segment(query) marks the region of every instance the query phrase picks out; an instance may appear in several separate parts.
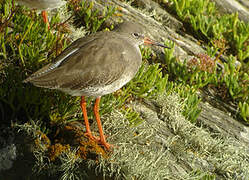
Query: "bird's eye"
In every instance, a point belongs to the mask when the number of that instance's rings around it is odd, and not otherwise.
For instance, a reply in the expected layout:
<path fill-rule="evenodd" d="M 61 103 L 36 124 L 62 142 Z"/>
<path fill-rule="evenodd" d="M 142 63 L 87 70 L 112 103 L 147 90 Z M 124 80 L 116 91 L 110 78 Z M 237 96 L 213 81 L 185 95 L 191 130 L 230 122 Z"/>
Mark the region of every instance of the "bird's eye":
<path fill-rule="evenodd" d="M 134 36 L 137 37 L 140 35 L 137 33 L 133 33 Z"/>

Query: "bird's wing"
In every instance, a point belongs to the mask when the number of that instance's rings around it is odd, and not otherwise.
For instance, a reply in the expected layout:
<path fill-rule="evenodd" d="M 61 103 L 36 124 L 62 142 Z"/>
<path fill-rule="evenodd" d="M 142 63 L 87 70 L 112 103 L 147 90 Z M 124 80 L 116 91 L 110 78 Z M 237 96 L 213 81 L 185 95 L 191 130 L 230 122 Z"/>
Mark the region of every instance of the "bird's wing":
<path fill-rule="evenodd" d="M 31 75 L 26 79 L 22 82 L 25 82 L 23 83 L 30 82 L 35 79 L 45 75 L 46 74 L 50 72 L 55 70 L 58 66 L 60 66 L 62 62 L 64 63 L 70 59 L 74 54 L 76 51 L 80 50 L 80 48 L 84 46 L 90 42 L 94 40 L 93 35 L 89 35 L 89 36 L 84 37 L 76 40 L 69 46 L 58 56 L 55 58 L 53 63 L 50 63 L 40 69 Z M 99 35 L 103 32 L 100 32 L 96 34 Z"/>
<path fill-rule="evenodd" d="M 41 69 L 32 75 L 25 82 L 30 82 L 37 86 L 41 87 L 50 88 L 59 88 L 80 89 L 91 86 L 107 85 L 110 84 L 119 78 L 123 73 L 126 67 L 127 60 L 126 57 L 126 46 L 118 41 L 117 37 L 113 33 L 113 37 L 109 35 L 104 37 L 103 34 L 97 35 L 93 38 L 89 37 L 80 39 L 76 41 L 60 54 L 55 63 L 50 64 Z"/>

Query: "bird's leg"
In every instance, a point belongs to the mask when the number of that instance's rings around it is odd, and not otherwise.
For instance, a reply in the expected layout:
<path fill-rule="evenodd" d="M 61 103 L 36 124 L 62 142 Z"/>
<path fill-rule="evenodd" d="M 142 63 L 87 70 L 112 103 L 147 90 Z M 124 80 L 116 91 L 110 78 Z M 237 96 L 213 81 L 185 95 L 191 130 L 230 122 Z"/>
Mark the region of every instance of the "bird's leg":
<path fill-rule="evenodd" d="M 90 138 L 90 139 L 95 140 L 97 139 L 92 135 L 92 132 L 91 132 L 89 123 L 87 114 L 86 105 L 85 97 L 83 96 L 81 96 L 81 103 L 80 103 L 82 110 L 84 120 L 86 128 L 86 133 L 84 134 Z"/>
<path fill-rule="evenodd" d="M 47 12 L 45 10 L 43 11 L 42 11 L 41 15 L 42 15 L 44 23 L 48 25 L 48 31 L 50 29 L 50 25 L 49 24 Z"/>
<path fill-rule="evenodd" d="M 102 145 L 104 145 L 104 146 L 108 151 L 112 145 L 108 144 L 106 141 L 103 130 L 99 114 L 99 109 L 100 97 L 96 98 L 96 99 L 94 107 L 94 113 L 97 123 L 99 131 L 100 136 L 100 140 L 99 140 Z"/>

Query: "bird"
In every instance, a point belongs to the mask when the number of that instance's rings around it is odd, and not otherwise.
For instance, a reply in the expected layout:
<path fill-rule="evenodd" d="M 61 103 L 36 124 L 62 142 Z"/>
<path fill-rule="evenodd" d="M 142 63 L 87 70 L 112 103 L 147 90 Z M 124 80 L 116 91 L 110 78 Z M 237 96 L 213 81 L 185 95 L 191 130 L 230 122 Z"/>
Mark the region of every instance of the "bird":
<path fill-rule="evenodd" d="M 142 62 L 142 57 L 139 46 L 143 44 L 149 44 L 165 48 L 169 48 L 169 47 L 150 39 L 141 32 L 142 27 L 138 24 L 130 21 L 126 21 L 112 31 L 101 31 L 78 39 L 66 48 L 60 55 L 56 57 L 53 63 L 50 63 L 31 75 L 22 82 L 27 83 L 29 82 L 38 87 L 60 90 L 72 96 L 81 96 L 81 100 L 80 105 L 82 110 L 86 131 L 85 135 L 102 145 L 108 150 L 113 146 L 106 141 L 101 122 L 99 112 L 99 107 L 101 96 L 112 93 L 119 89 L 131 80 L 135 75 L 137 73 Z M 99 138 L 95 137 L 91 132 L 86 109 L 86 96 L 96 98 L 93 110 L 99 132 Z"/>
<path fill-rule="evenodd" d="M 43 21 L 48 25 L 48 29 L 50 28 L 48 18 L 47 12 L 45 11 L 55 9 L 60 7 L 65 4 L 65 1 L 61 0 L 17 0 L 17 2 L 18 4 L 26 6 L 32 9 L 42 10 L 41 14 L 43 18 Z"/>

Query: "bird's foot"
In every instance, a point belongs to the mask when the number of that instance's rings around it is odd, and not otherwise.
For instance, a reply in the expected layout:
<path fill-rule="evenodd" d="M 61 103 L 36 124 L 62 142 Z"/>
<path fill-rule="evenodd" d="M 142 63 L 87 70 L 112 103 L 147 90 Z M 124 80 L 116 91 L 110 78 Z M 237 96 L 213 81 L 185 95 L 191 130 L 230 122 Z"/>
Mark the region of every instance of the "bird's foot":
<path fill-rule="evenodd" d="M 99 143 L 105 147 L 108 151 L 112 148 L 114 148 L 114 145 L 110 144 L 105 141 L 103 143 L 100 139 Z"/>
<path fill-rule="evenodd" d="M 94 141 L 95 141 L 99 142 L 100 140 L 100 138 L 95 136 L 93 136 L 91 132 L 87 132 L 83 134 L 88 137 L 90 139 Z"/>
<path fill-rule="evenodd" d="M 93 136 L 91 132 L 86 132 L 84 135 L 88 137 L 90 139 L 96 142 L 101 145 L 102 145 L 108 150 L 109 150 L 114 147 L 114 145 L 107 143 L 106 140 L 104 140 L 99 137 Z"/>

